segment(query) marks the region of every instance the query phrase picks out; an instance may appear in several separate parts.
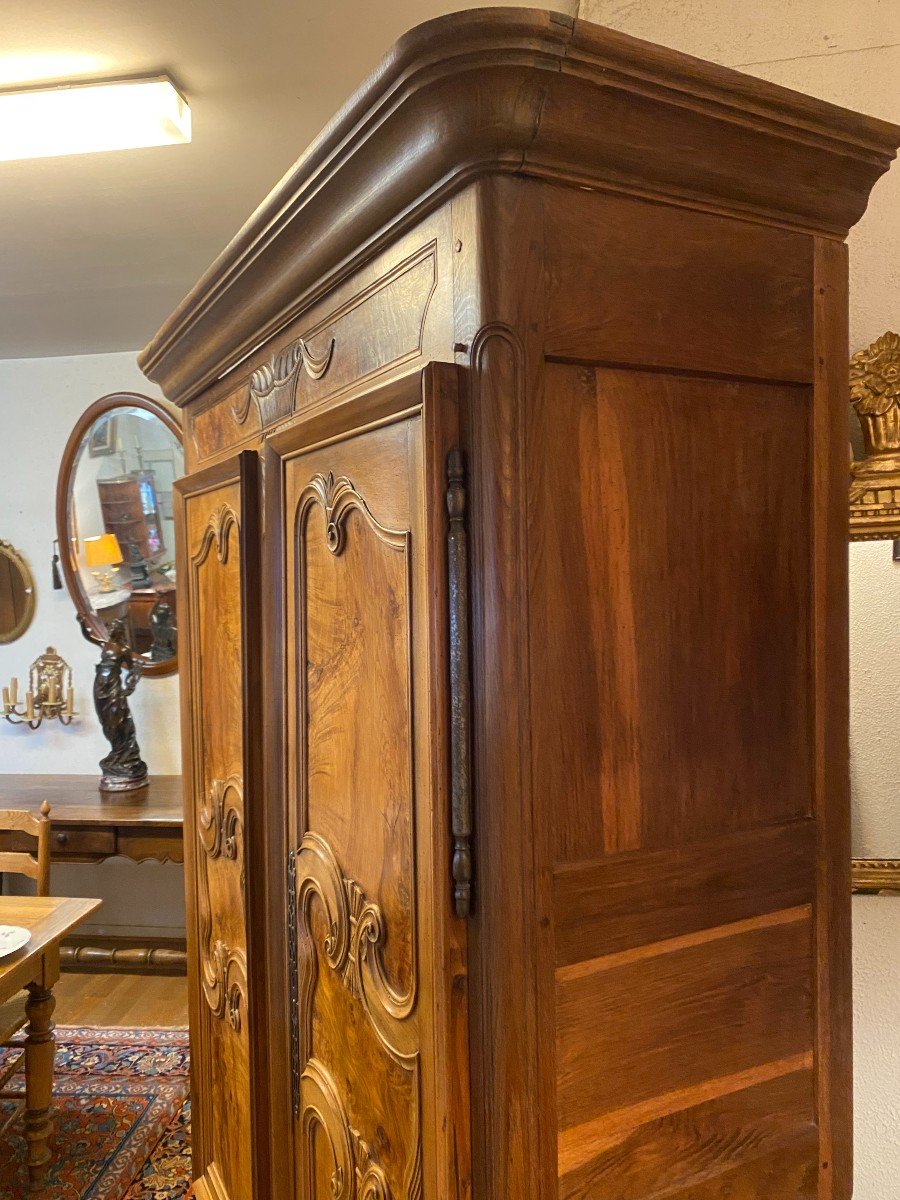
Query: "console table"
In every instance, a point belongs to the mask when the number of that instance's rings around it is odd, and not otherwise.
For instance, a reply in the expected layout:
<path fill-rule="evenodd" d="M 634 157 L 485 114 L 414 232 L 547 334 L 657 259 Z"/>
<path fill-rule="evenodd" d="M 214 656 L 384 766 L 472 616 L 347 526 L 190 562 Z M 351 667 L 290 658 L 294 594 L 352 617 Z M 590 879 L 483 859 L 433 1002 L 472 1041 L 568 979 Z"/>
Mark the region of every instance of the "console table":
<path fill-rule="evenodd" d="M 137 862 L 149 860 L 183 862 L 183 800 L 181 776 L 153 776 L 146 788 L 116 797 L 99 793 L 97 776 L 89 775 L 28 775 L 0 774 L 0 807 L 37 811 L 45 799 L 51 806 L 51 855 L 53 863 L 94 864 L 119 855 Z M 83 934 L 62 947 L 62 963 L 64 970 L 105 970 L 184 974 L 187 965 L 183 939 L 158 938 L 141 939 Z M 0 833 L 0 851 L 30 849 L 34 844 L 22 834 Z"/>

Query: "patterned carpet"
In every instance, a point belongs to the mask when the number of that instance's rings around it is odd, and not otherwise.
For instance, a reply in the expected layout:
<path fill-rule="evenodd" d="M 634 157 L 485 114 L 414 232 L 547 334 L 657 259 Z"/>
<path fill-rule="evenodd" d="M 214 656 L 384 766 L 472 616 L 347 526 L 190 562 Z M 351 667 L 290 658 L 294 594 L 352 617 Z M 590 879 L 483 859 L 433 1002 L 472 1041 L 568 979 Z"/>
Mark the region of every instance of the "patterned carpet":
<path fill-rule="evenodd" d="M 188 1036 L 186 1030 L 81 1029 L 58 1027 L 55 1082 L 56 1147 L 45 1189 L 28 1193 L 24 1140 L 18 1120 L 0 1140 L 0 1200 L 20 1200 L 28 1194 L 48 1200 L 183 1200 L 188 1190 L 190 1174 L 190 1125 Z"/>

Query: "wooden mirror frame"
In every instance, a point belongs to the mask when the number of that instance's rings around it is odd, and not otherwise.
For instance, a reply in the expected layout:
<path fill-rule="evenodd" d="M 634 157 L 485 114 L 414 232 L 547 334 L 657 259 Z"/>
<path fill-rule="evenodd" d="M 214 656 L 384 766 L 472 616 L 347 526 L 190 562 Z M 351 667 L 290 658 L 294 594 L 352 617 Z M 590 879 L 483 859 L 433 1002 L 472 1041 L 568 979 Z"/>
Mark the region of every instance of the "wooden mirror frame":
<path fill-rule="evenodd" d="M 14 642 L 26 632 L 33 619 L 36 606 L 36 596 L 34 580 L 27 562 L 21 552 L 16 549 L 10 542 L 0 539 L 0 558 L 5 558 L 11 561 L 23 578 L 26 600 L 24 611 L 17 624 L 8 632 L 0 631 L 0 644 L 8 644 Z"/>
<path fill-rule="evenodd" d="M 56 520 L 63 577 L 76 608 L 77 616 L 86 632 L 100 641 L 107 639 L 108 633 L 105 623 L 94 610 L 84 588 L 71 545 L 68 520 L 74 480 L 74 467 L 86 434 L 97 419 L 118 408 L 139 408 L 155 416 L 176 436 L 180 445 L 184 444 L 181 425 L 176 415 L 161 403 L 141 394 L 129 392 L 115 392 L 102 397 L 89 406 L 76 423 L 65 447 L 58 476 L 56 499 Z M 178 652 L 172 659 L 154 663 L 143 658 L 143 676 L 158 677 L 172 674 L 178 670 Z"/>
<path fill-rule="evenodd" d="M 850 367 L 850 401 L 856 412 L 862 430 L 865 454 L 851 464 L 849 532 L 851 542 L 900 539 L 900 378 L 900 335 L 889 331 L 852 357 Z M 900 894 L 900 859 L 852 859 L 852 890 L 859 894 Z"/>

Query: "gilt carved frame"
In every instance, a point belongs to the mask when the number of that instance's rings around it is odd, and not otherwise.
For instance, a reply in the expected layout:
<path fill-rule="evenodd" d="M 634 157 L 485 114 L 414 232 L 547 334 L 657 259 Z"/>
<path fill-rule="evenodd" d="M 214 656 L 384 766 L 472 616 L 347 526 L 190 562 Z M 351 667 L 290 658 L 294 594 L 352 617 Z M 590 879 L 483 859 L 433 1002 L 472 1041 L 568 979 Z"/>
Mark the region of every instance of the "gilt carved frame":
<path fill-rule="evenodd" d="M 850 359 L 850 401 L 856 412 L 862 431 L 864 456 L 851 464 L 849 503 L 850 541 L 893 540 L 896 544 L 900 536 L 900 334 L 888 331 Z M 863 894 L 900 894 L 900 859 L 852 859 L 852 891 Z"/>

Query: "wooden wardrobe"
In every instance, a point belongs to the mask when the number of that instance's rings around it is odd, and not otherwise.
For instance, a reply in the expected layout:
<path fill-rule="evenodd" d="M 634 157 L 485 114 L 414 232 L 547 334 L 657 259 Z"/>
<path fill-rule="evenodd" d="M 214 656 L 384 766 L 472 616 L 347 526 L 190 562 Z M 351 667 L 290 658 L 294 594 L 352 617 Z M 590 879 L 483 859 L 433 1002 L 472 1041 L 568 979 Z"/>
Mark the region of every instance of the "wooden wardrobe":
<path fill-rule="evenodd" d="M 851 1190 L 850 898 L 847 636 L 847 235 L 900 142 L 900 129 L 555 13 L 500 8 L 452 15 L 412 30 L 314 143 L 141 354 L 142 369 L 184 410 L 187 476 L 180 484 L 179 571 L 197 1197 L 215 1200 L 847 1200 Z"/>

